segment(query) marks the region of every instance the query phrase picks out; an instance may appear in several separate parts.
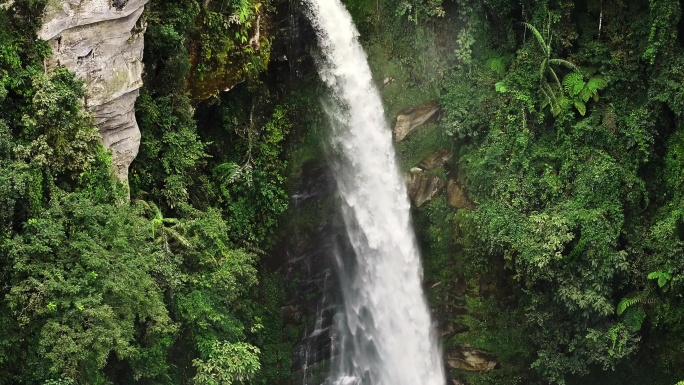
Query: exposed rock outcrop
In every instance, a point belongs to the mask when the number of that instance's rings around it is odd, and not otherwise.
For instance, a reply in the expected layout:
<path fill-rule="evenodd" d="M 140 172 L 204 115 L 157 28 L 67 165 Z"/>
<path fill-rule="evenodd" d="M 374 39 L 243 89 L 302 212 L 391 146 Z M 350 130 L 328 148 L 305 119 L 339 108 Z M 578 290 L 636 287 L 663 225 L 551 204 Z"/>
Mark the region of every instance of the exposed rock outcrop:
<path fill-rule="evenodd" d="M 428 202 L 442 190 L 445 184 L 444 180 L 437 175 L 426 172 L 419 168 L 413 168 L 405 177 L 408 189 L 408 193 L 414 205 L 419 208 Z"/>
<path fill-rule="evenodd" d="M 449 179 L 447 183 L 447 203 L 452 207 L 457 209 L 466 208 L 473 208 L 474 206 L 473 202 L 469 199 L 465 190 L 460 184 L 459 182 L 453 179 Z"/>
<path fill-rule="evenodd" d="M 466 344 L 456 346 L 447 356 L 446 361 L 450 368 L 471 371 L 488 372 L 499 367 L 499 364 L 494 356 L 489 353 L 482 350 Z"/>
<path fill-rule="evenodd" d="M 453 157 L 453 153 L 449 148 L 444 148 L 427 156 L 420 161 L 418 165 L 421 168 L 425 170 L 433 170 L 438 168 L 442 166 L 447 162 Z"/>
<path fill-rule="evenodd" d="M 397 115 L 394 130 L 394 137 L 396 142 L 400 142 L 419 127 L 428 122 L 436 116 L 440 109 L 436 101 L 431 101 L 421 106 L 403 111 Z"/>
<path fill-rule="evenodd" d="M 142 83 L 141 76 L 143 68 L 142 62 L 144 25 L 140 22 L 140 17 L 148 0 L 50 0 L 46 6 L 43 25 L 39 33 L 39 38 L 49 41 L 53 54 L 47 62 L 45 67 L 64 66 L 86 81 L 85 107 L 93 114 L 105 147 L 111 149 L 114 171 L 121 180 L 126 180 L 129 166 L 137 154 L 140 141 L 140 132 L 135 118 L 134 103 Z"/>
<path fill-rule="evenodd" d="M 443 339 L 449 338 L 457 334 L 461 334 L 469 331 L 470 327 L 466 324 L 448 321 L 442 328 L 440 334 Z"/>

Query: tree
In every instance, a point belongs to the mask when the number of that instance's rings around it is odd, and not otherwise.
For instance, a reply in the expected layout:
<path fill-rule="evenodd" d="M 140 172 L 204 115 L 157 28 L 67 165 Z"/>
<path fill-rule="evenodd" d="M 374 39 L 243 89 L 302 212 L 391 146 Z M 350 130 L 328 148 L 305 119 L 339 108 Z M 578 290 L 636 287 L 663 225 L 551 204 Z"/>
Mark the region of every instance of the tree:
<path fill-rule="evenodd" d="M 16 380 L 30 382 L 62 377 L 93 384 L 101 382 L 100 370 L 106 365 L 111 353 L 122 359 L 130 358 L 143 348 L 137 336 L 147 335 L 147 339 L 159 338 L 174 331 L 157 284 L 153 277 L 162 271 L 163 253 L 152 241 L 146 222 L 138 209 L 95 203 L 80 194 L 71 194 L 53 202 L 40 217 L 28 220 L 24 231 L 2 246 L 3 253 L 7 253 L 11 272 L 4 281 L 11 287 L 6 299 L 16 330 L 22 336 L 24 353 L 21 366 L 34 368 L 18 374 Z"/>

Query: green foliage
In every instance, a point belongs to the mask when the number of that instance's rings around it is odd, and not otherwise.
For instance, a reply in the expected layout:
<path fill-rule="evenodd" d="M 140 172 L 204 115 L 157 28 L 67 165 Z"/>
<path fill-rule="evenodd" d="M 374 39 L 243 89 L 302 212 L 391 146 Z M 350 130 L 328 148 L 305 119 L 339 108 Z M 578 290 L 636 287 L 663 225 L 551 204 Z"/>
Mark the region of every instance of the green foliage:
<path fill-rule="evenodd" d="M 444 17 L 445 12 L 442 6 L 442 0 L 414 0 L 412 1 L 401 1 L 397 6 L 397 11 L 396 9 L 397 16 L 406 16 L 408 20 L 416 24 L 423 22 L 435 17 Z"/>
<path fill-rule="evenodd" d="M 260 364 L 258 359 L 259 349 L 248 344 L 242 343 L 231 343 L 216 341 L 209 348 L 208 358 L 205 360 L 197 359 L 193 360 L 193 366 L 197 367 L 197 373 L 192 381 L 195 385 L 230 385 L 236 383 L 243 383 L 252 378 L 260 370 Z"/>
<path fill-rule="evenodd" d="M 668 55 L 668 50 L 672 49 L 671 43 L 677 40 L 677 24 L 681 16 L 681 10 L 679 2 L 671 0 L 665 1 L 661 1 L 649 0 L 650 29 L 648 35 L 648 45 L 642 57 L 653 65 L 658 57 L 664 57 Z"/>
<path fill-rule="evenodd" d="M 591 97 L 597 103 L 599 99 L 598 90 L 605 88 L 607 86 L 607 82 L 602 78 L 597 76 L 591 77 L 588 81 L 584 82 L 584 76 L 579 72 L 572 72 L 565 76 L 563 80 L 563 85 L 568 96 L 580 114 L 580 115 L 585 116 L 586 112 L 586 104 Z"/>
<path fill-rule="evenodd" d="M 64 68 L 59 68 L 47 75 L 40 73 L 31 78 L 35 91 L 32 98 L 32 109 L 22 116 L 23 136 L 28 142 L 24 145 L 20 145 L 15 148 L 15 153 L 18 159 L 30 162 L 41 168 L 49 168 L 54 175 L 73 181 L 91 168 L 95 162 L 96 148 L 100 146 L 100 140 L 91 117 L 81 109 L 81 105 L 85 92 L 81 83 Z"/>
<path fill-rule="evenodd" d="M 560 115 L 561 111 L 573 105 L 582 116 L 586 115 L 586 104 L 591 97 L 598 102 L 598 90 L 602 89 L 608 85 L 603 78 L 596 76 L 585 82 L 584 76 L 576 65 L 566 59 L 551 58 L 552 48 L 551 44 L 553 37 L 550 27 L 551 21 L 550 13 L 545 37 L 532 25 L 528 23 L 522 23 L 534 36 L 542 50 L 544 57 L 539 68 L 540 90 L 546 99 L 542 107 L 549 105 L 551 111 L 554 116 Z M 574 71 L 567 74 L 563 79 L 562 84 L 557 73 L 551 64 L 565 67 Z M 549 74 L 552 78 L 555 88 L 550 85 L 547 78 Z"/>
<path fill-rule="evenodd" d="M 3 250 L 8 255 L 12 273 L 6 279 L 12 288 L 6 296 L 6 301 L 19 330 L 31 337 L 27 346 L 26 364 L 35 368 L 32 372 L 23 374 L 24 380 L 39 379 L 62 375 L 78 381 L 95 382 L 98 370 L 104 367 L 111 352 L 125 360 L 140 349 L 134 338 L 137 333 L 145 333 L 152 339 L 174 330 L 153 277 L 162 256 L 161 251 L 151 243 L 146 221 L 132 210 L 111 205 L 94 205 L 87 197 L 70 195 L 53 203 L 39 218 L 28 221 L 22 234 L 4 243 Z M 143 325 L 137 324 L 140 319 L 145 320 Z"/>
<path fill-rule="evenodd" d="M 145 48 L 150 57 L 146 59 L 156 70 L 149 80 L 157 90 L 164 90 L 170 87 L 187 87 L 195 101 L 203 100 L 237 84 L 246 79 L 254 79 L 261 71 L 265 70 L 269 60 L 271 43 L 267 33 L 266 20 L 268 12 L 273 11 L 269 2 L 261 2 L 249 0 L 217 1 L 207 1 L 185 0 L 181 1 L 155 0 L 148 5 L 146 17 L 149 24 L 147 34 L 150 38 Z"/>
<path fill-rule="evenodd" d="M 684 111 L 680 102 L 681 49 L 674 46 L 680 11 L 678 2 L 624 3 L 611 2 L 582 5 L 572 1 L 548 2 L 523 2 L 521 13 L 496 2 L 485 3 L 486 16 L 471 13 L 473 25 L 486 25 L 476 39 L 481 46 L 494 48 L 473 51 L 467 67 L 455 66 L 440 99 L 443 109 L 439 128 L 458 139 L 451 145 L 457 155 L 448 168 L 462 181 L 476 206 L 473 210 L 462 209 L 448 221 L 441 221 L 439 235 L 424 221 L 430 217 L 429 208 L 419 210 L 419 236 L 425 243 L 426 275 L 439 280 L 463 271 L 503 288 L 492 300 L 502 316 L 493 311 L 486 321 L 499 325 L 512 308 L 520 310 L 522 334 L 534 351 L 513 373 L 478 377 L 474 382 L 509 383 L 586 383 L 602 377 L 601 370 L 622 370 L 634 374 L 644 358 L 664 376 L 657 383 L 668 383 L 681 376 L 682 355 L 674 351 L 682 344 L 681 317 L 680 277 L 682 244 L 682 153 L 681 116 Z M 477 333 L 498 334 L 474 322 L 458 343 L 482 343 Z M 650 45 L 659 59 L 645 65 L 628 52 L 642 52 Z M 438 150 L 437 144 L 426 146 L 425 152 Z"/>
<path fill-rule="evenodd" d="M 262 354 L 257 344 L 273 346 L 292 343 L 277 334 L 283 327 L 277 320 L 281 298 L 270 300 L 267 311 L 254 301 L 258 294 L 257 255 L 238 246 L 249 245 L 253 251 L 262 249 L 278 222 L 277 213 L 284 211 L 287 201 L 281 146 L 290 128 L 287 109 L 277 107 L 248 140 L 250 151 L 256 189 L 242 192 L 241 207 L 258 210 L 267 201 L 272 210 L 249 219 L 250 228 L 239 233 L 239 214 L 228 218 L 230 198 L 239 194 L 223 196 L 220 187 L 209 180 L 216 165 L 231 162 L 229 155 L 208 160 L 208 141 L 198 133 L 195 109 L 185 88 L 188 77 L 199 72 L 189 59 L 196 51 L 190 39 L 204 42 L 223 38 L 224 28 L 218 25 L 200 39 L 196 34 L 207 26 L 194 23 L 205 16 L 212 18 L 214 4 L 193 2 L 161 4 L 162 0 L 150 4 L 146 68 L 145 86 L 138 101 L 137 117 L 143 135 L 139 158 L 132 166 L 130 178 L 132 204 L 125 203 L 126 191 L 112 178 L 110 154 L 103 148 L 92 119 L 83 108 L 85 93 L 82 83 L 61 66 L 46 72 L 43 65 L 46 44 L 35 41 L 34 28 L 39 28 L 43 2 L 17 0 L 0 12 L 0 145 L 0 383 L 34 384 L 187 383 L 193 378 L 195 383 L 247 383 L 261 372 Z M 222 19 L 236 15 L 244 33 L 255 34 L 248 22 L 258 20 L 263 11 L 248 1 L 220 8 Z M 268 54 L 268 41 L 245 42 L 246 36 L 235 36 L 245 58 Z M 282 364 L 290 356 L 283 354 L 263 362 Z M 262 319 L 268 319 L 270 339 L 263 337 Z M 270 373 L 263 378 L 282 379 L 283 373 Z M 264 45 L 259 53 L 251 51 L 255 43 Z M 242 241 L 243 234 L 250 234 L 252 241 Z M 214 54 L 203 63 L 218 59 Z"/>
<path fill-rule="evenodd" d="M 669 282 L 672 278 L 671 274 L 667 272 L 661 272 L 657 271 L 659 272 L 652 272 L 648 274 L 647 278 L 650 279 L 657 279 L 658 286 L 661 288 L 665 289 L 665 287 Z"/>
<path fill-rule="evenodd" d="M 195 173 L 202 164 L 205 157 L 205 145 L 196 134 L 196 123 L 192 117 L 192 108 L 186 95 L 180 94 L 171 94 L 153 98 L 147 91 L 143 91 L 136 102 L 138 120 L 142 134 L 142 142 L 139 154 L 132 166 L 130 177 L 131 189 L 134 195 L 148 195 L 151 199 L 164 203 L 167 207 L 176 208 L 190 200 L 189 188 L 195 182 Z"/>

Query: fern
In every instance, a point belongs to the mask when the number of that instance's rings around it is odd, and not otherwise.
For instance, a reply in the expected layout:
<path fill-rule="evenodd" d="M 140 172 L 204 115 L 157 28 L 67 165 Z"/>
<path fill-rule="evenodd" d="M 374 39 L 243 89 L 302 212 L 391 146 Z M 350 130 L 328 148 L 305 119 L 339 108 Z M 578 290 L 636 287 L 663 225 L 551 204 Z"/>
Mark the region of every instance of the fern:
<path fill-rule="evenodd" d="M 608 83 L 602 78 L 597 76 L 590 78 L 589 80 L 586 85 L 586 86 L 589 91 L 593 93 L 597 93 L 597 91 L 602 89 L 606 87 Z"/>
<path fill-rule="evenodd" d="M 657 279 L 658 285 L 662 289 L 672 278 L 671 274 L 667 272 L 663 272 L 657 271 L 656 272 L 652 272 L 648 274 L 647 278 L 650 279 Z"/>
<path fill-rule="evenodd" d="M 537 41 L 545 54 L 549 55 L 550 53 L 550 45 L 547 45 L 546 41 L 545 40 L 537 29 L 537 28 L 530 24 L 530 23 L 525 22 L 521 23 L 534 35 Z"/>
<path fill-rule="evenodd" d="M 251 184 L 251 176 L 252 166 L 248 163 L 242 166 L 232 162 L 225 162 L 215 167 L 213 171 L 216 177 L 224 184 L 228 185 L 236 182 L 240 180 L 245 180 L 249 184 Z"/>
<path fill-rule="evenodd" d="M 628 328 L 636 332 L 640 330 L 646 318 L 646 311 L 641 307 L 637 307 L 633 306 L 625 310 L 623 314 L 621 322 L 625 324 Z"/>
<path fill-rule="evenodd" d="M 577 72 L 572 72 L 565 76 L 563 80 L 563 85 L 566 91 L 573 97 L 578 95 L 585 88 L 585 84 L 584 79 L 581 73 Z"/>
<path fill-rule="evenodd" d="M 505 93 L 507 92 L 507 88 L 504 82 L 502 81 L 495 83 L 495 90 L 500 93 Z"/>
<path fill-rule="evenodd" d="M 548 63 L 553 64 L 560 65 L 578 72 L 580 71 L 578 67 L 573 63 L 569 61 L 563 59 L 559 59 L 555 58 L 556 59 L 550 59 Z"/>
<path fill-rule="evenodd" d="M 574 105 L 577 109 L 581 116 L 585 116 L 586 112 L 586 105 L 582 101 L 576 100 L 575 102 L 574 100 Z"/>
<path fill-rule="evenodd" d="M 504 76 L 505 74 L 505 65 L 504 58 L 502 57 L 498 57 L 496 58 L 490 59 L 488 62 L 489 68 L 494 72 L 500 76 Z"/>
<path fill-rule="evenodd" d="M 587 103 L 592 96 L 592 92 L 590 91 L 588 87 L 585 86 L 579 93 L 578 97 L 585 103 Z"/>
<path fill-rule="evenodd" d="M 643 291 L 633 297 L 629 298 L 626 297 L 621 299 L 622 300 L 618 303 L 617 310 L 617 314 L 620 315 L 625 312 L 628 308 L 637 304 L 642 304 L 650 302 L 647 299 L 648 291 Z"/>

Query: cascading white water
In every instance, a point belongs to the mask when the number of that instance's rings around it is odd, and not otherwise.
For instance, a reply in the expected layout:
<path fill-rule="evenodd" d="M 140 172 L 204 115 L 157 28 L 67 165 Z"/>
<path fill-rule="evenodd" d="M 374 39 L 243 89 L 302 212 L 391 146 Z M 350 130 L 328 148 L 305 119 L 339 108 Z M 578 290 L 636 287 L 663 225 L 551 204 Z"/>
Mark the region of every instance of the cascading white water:
<path fill-rule="evenodd" d="M 365 53 L 358 41 L 358 33 L 349 14 L 339 0 L 305 0 L 309 9 L 309 15 L 317 34 L 322 53 L 317 63 L 319 74 L 331 90 L 333 101 L 325 105 L 333 130 L 332 144 L 338 156 L 334 164 L 338 189 L 343 202 L 343 213 L 348 235 L 356 257 L 354 267 L 345 266 L 340 269 L 345 313 L 338 352 L 339 366 L 332 371 L 329 382 L 338 385 L 444 385 L 445 381 L 440 351 L 433 333 L 429 313 L 421 286 L 421 265 L 409 215 L 410 206 L 404 183 L 398 171 L 391 136 L 378 92 L 373 84 Z"/>

